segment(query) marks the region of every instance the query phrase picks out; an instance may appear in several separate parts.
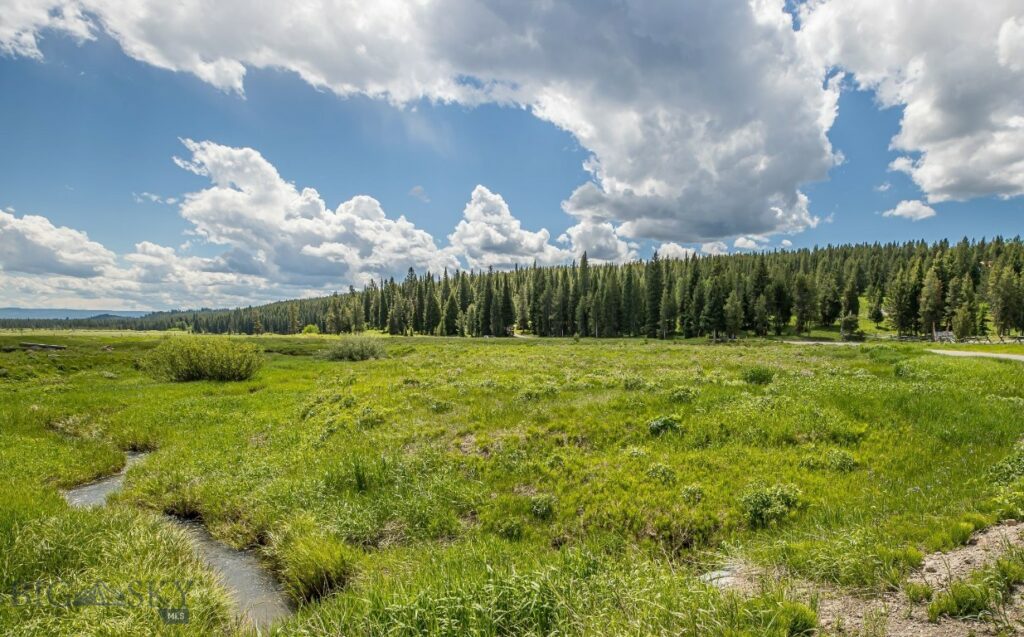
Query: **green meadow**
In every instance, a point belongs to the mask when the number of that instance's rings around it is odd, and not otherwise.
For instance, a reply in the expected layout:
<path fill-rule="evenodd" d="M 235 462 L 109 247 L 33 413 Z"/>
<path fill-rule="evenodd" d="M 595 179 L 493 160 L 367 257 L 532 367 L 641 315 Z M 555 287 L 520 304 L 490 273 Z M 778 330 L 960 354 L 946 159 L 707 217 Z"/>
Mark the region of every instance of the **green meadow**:
<path fill-rule="evenodd" d="M 0 333 L 0 629 L 3 635 L 233 635 L 253 632 L 235 618 L 227 592 L 167 515 L 201 522 L 215 538 L 233 547 L 252 550 L 282 584 L 298 610 L 273 630 L 281 635 L 812 635 L 819 622 L 814 600 L 796 600 L 785 579 L 816 582 L 868 597 L 903 588 L 926 553 L 954 549 L 974 531 L 1023 513 L 1024 363 L 934 356 L 922 345 L 869 343 L 848 347 L 803 346 L 760 340 L 728 344 L 632 339 L 495 339 L 380 337 L 369 347 L 382 357 L 323 354 L 350 337 L 197 337 L 204 341 L 255 345 L 263 365 L 249 380 L 179 382 L 153 371 L 152 352 L 170 336 L 146 333 Z M 168 624 L 150 607 L 31 603 L 25 587 L 53 585 L 66 592 L 102 581 L 115 588 L 137 580 L 188 581 L 188 624 Z M 60 491 L 119 471 L 128 451 L 152 452 L 128 471 L 124 489 L 103 509 L 72 509 Z M 737 560 L 780 570 L 787 577 L 745 597 L 705 583 L 699 575 Z M 22 341 L 66 344 L 66 351 L 23 351 Z"/>

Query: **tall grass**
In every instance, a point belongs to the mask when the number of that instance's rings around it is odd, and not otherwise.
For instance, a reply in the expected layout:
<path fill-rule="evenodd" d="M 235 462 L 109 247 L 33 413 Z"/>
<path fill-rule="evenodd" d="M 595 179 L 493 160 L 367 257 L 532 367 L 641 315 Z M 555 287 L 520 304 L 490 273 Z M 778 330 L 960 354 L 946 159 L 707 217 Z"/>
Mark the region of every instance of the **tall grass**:
<path fill-rule="evenodd" d="M 145 362 L 145 368 L 154 376 L 178 382 L 205 380 L 224 381 L 239 381 L 251 379 L 263 365 L 263 354 L 257 346 L 222 338 L 173 337 L 165 340 L 153 350 Z"/>
<path fill-rule="evenodd" d="M 11 581 L 69 577 L 80 583 L 135 575 L 134 558 L 165 578 L 207 572 L 159 525 L 146 532 L 145 518 L 117 514 L 135 508 L 197 517 L 218 540 L 257 550 L 303 608 L 280 632 L 294 635 L 551 634 L 793 635 L 813 630 L 814 611 L 778 594 L 736 599 L 698 581 L 688 564 L 714 558 L 724 540 L 747 562 L 778 565 L 794 577 L 877 591 L 898 587 L 927 551 L 951 549 L 1000 516 L 1024 518 L 1023 471 L 1013 446 L 1024 431 L 1024 365 L 929 356 L 917 345 L 812 349 L 768 344 L 719 346 L 556 340 L 534 342 L 371 338 L 391 356 L 373 363 L 334 363 L 313 354 L 348 337 L 199 338 L 226 345 L 256 341 L 269 355 L 256 383 L 152 383 L 131 364 L 160 342 L 151 335 L 67 335 L 68 351 L 55 355 L 1 349 L 26 337 L 0 334 L 0 366 L 11 371 L 0 383 L 0 466 L 8 467 L 0 483 L 0 605 L 0 634 L 225 634 L 241 634 L 211 596 L 196 603 L 192 624 L 174 632 L 138 614 L 118 617 L 116 608 L 68 614 L 51 608 L 13 608 L 8 602 Z M 125 448 L 159 449 L 129 475 L 123 492 L 107 511 L 69 511 L 56 489 L 117 471 Z M 941 600 L 934 613 L 961 614 L 979 606 L 958 587 L 956 600 Z M 751 384 L 741 373 L 759 363 L 776 373 L 769 384 Z M 647 425 L 663 417 L 679 424 L 658 437 Z M 126 536 L 139 537 L 130 550 L 112 550 Z M 1001 605 L 991 590 L 978 597 L 995 610 Z M 903 360 L 915 373 L 897 376 L 892 369 Z"/>

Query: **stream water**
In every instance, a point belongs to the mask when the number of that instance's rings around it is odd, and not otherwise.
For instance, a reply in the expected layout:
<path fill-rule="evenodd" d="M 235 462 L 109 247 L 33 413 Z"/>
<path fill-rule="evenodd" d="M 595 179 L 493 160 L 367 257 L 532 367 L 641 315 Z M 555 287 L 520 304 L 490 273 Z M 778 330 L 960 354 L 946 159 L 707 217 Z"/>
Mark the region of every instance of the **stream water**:
<path fill-rule="evenodd" d="M 255 554 L 250 551 L 238 551 L 214 539 L 201 524 L 167 516 L 168 521 L 184 531 L 191 541 L 193 548 L 210 569 L 217 573 L 232 599 L 236 614 L 262 634 L 275 622 L 291 614 L 293 610 L 289 600 L 278 582 L 259 562 Z M 146 453 L 129 452 L 123 469 L 118 473 L 94 482 L 70 489 L 64 492 L 65 499 L 72 507 L 85 508 L 105 506 L 108 496 L 122 489 L 127 469 L 145 458 Z"/>

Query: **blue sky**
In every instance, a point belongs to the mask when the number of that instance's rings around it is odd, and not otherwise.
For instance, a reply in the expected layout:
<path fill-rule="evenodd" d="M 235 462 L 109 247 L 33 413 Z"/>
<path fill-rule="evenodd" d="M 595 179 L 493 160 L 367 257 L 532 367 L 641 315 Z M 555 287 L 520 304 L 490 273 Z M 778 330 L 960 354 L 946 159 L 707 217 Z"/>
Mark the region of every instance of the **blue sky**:
<path fill-rule="evenodd" d="M 405 215 L 439 238 L 452 230 L 475 185 L 482 183 L 502 194 L 527 227 L 548 227 L 561 233 L 571 222 L 559 206 L 575 186 L 589 178 L 581 166 L 587 155 L 571 135 L 517 108 L 494 106 L 431 105 L 427 100 L 400 109 L 366 97 L 345 98 L 312 88 L 288 71 L 254 71 L 247 76 L 245 97 L 227 93 L 186 74 L 162 70 L 128 58 L 108 36 L 82 45 L 56 34 L 42 41 L 43 60 L 0 57 L 0 90 L 20 98 L 0 101 L 0 133 L 17 152 L 0 154 L 0 206 L 47 216 L 56 223 L 87 230 L 90 237 L 119 252 L 146 238 L 177 246 L 190 224 L 182 220 L 175 207 L 134 200 L 133 193 L 149 192 L 171 198 L 204 186 L 206 181 L 175 166 L 171 157 L 185 154 L 179 137 L 256 148 L 277 167 L 285 179 L 316 188 L 332 206 L 361 193 L 380 199 L 386 210 Z M 426 192 L 429 203 L 408 194 L 417 184 Z"/>
<path fill-rule="evenodd" d="M 54 23 L 57 8 L 5 30 L 0 25 L 0 125 L 0 209 L 7 217 L 0 229 L 0 290 L 17 303 L 158 308 L 194 304 L 228 304 L 321 293 L 412 267 L 507 267 L 516 262 L 561 263 L 585 251 L 607 261 L 648 257 L 655 248 L 678 254 L 874 241 L 1018 235 L 1022 208 L 1021 139 L 1012 123 L 1022 104 L 991 90 L 991 113 L 1004 113 L 1006 122 L 973 124 L 942 98 L 956 78 L 944 76 L 942 51 L 906 51 L 906 59 L 927 59 L 934 74 L 879 76 L 877 67 L 894 65 L 855 47 L 820 46 L 815 29 L 847 29 L 863 16 L 821 12 L 802 19 L 799 36 L 786 26 L 765 30 L 763 16 L 730 25 L 712 9 L 684 8 L 679 51 L 701 50 L 702 56 L 673 59 L 673 50 L 614 51 L 614 41 L 562 69 L 558 24 L 519 24 L 520 16 L 498 14 L 506 28 L 549 28 L 553 38 L 539 47 L 552 58 L 540 65 L 507 70 L 507 59 L 462 60 L 445 51 L 421 75 L 405 76 L 415 59 L 391 69 L 335 69 L 333 57 L 350 50 L 286 52 L 295 37 L 252 44 L 281 50 L 281 62 L 255 62 L 246 48 L 224 52 L 170 31 L 153 40 L 155 26 L 131 24 L 125 16 L 95 14 L 85 5 L 80 28 Z M 760 81 L 778 69 L 763 64 L 747 70 L 725 60 L 712 32 L 702 44 L 702 31 L 752 29 L 787 56 L 794 69 L 816 63 L 820 72 L 790 86 Z M 974 26 L 995 33 L 1000 69 L 1019 82 L 1014 37 L 1019 22 L 1011 9 Z M 950 119 L 949 131 L 926 130 L 903 117 L 908 105 Z M 276 231 L 266 226 L 306 215 L 319 219 L 314 238 L 281 224 L 282 245 L 270 248 Z M 240 161 L 270 177 L 248 188 L 231 181 Z M 344 218 L 336 208 L 363 195 L 374 198 L 373 211 Z M 316 213 L 292 211 L 289 202 L 314 187 Z M 751 171 L 731 150 L 736 143 L 763 167 Z M 369 39 L 356 49 L 361 57 L 391 43 Z M 593 19 L 586 4 L 575 14 L 546 20 Z M 366 213 L 383 224 L 351 229 Z M 194 60 L 230 60 L 214 72 Z M 685 25 L 707 19 L 715 26 L 688 32 Z M 912 28 L 913 1 L 907 0 L 904 29 Z M 811 54 L 796 53 L 788 40 L 797 37 Z M 976 153 L 980 139 L 1001 152 Z M 181 140 L 212 143 L 201 151 Z M 192 270 L 208 274 L 183 283 Z M 894 171 L 894 160 L 914 167 Z"/>

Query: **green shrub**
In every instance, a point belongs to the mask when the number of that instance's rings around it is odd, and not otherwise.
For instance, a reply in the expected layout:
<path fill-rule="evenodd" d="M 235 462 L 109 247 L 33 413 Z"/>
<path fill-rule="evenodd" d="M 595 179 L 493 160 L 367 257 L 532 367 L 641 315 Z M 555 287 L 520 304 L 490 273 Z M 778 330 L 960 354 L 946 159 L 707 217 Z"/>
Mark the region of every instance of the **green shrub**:
<path fill-rule="evenodd" d="M 628 376 L 623 379 L 623 389 L 630 391 L 642 390 L 646 388 L 646 384 L 642 377 L 635 376 Z"/>
<path fill-rule="evenodd" d="M 531 500 L 531 514 L 536 518 L 540 520 L 550 520 L 554 513 L 555 498 L 548 494 L 534 496 Z"/>
<path fill-rule="evenodd" d="M 453 403 L 447 401 L 440 400 L 436 401 L 432 401 L 429 405 L 430 410 L 435 413 L 447 413 L 451 411 L 454 407 Z"/>
<path fill-rule="evenodd" d="M 773 525 L 783 520 L 802 505 L 802 492 L 793 484 L 777 484 L 772 486 L 756 485 L 750 488 L 741 498 L 740 504 L 744 517 L 751 528 L 762 528 Z"/>
<path fill-rule="evenodd" d="M 767 385 L 773 381 L 775 373 L 772 369 L 762 366 L 757 366 L 746 369 L 743 373 L 743 380 L 749 384 L 758 385 Z"/>
<path fill-rule="evenodd" d="M 318 326 L 314 324 L 307 324 L 302 330 L 302 334 L 321 334 L 320 330 Z"/>
<path fill-rule="evenodd" d="M 681 493 L 683 501 L 691 505 L 699 504 L 705 498 L 705 493 L 702 487 L 696 484 L 691 484 L 682 488 Z"/>
<path fill-rule="evenodd" d="M 220 337 L 173 337 L 166 339 L 151 352 L 142 366 L 153 376 L 179 382 L 204 380 L 227 381 L 240 381 L 252 378 L 264 363 L 261 350 L 254 345 Z"/>
<path fill-rule="evenodd" d="M 666 485 L 674 484 L 676 480 L 676 475 L 674 470 L 670 467 L 661 463 L 654 463 L 647 470 L 646 475 L 650 478 L 658 481 Z"/>
<path fill-rule="evenodd" d="M 678 431 L 679 427 L 678 423 L 673 417 L 664 416 L 651 420 L 648 424 L 649 433 L 654 436 L 659 436 L 670 431 Z"/>
<path fill-rule="evenodd" d="M 343 337 L 340 341 L 328 349 L 321 352 L 321 356 L 327 360 L 340 361 L 363 361 L 371 359 L 382 359 L 387 357 L 386 351 L 379 339 L 364 337 Z"/>
<path fill-rule="evenodd" d="M 992 481 L 998 485 L 1007 485 L 1020 479 L 1024 474 L 1024 450 L 1017 448 L 1008 456 L 996 464 L 990 469 L 989 474 Z"/>
<path fill-rule="evenodd" d="M 865 332 L 859 328 L 859 321 L 856 315 L 852 314 L 848 314 L 840 320 L 840 332 L 844 341 L 861 341 L 865 340 L 866 336 Z"/>
<path fill-rule="evenodd" d="M 506 519 L 498 522 L 496 526 L 496 530 L 499 536 L 512 541 L 516 541 L 521 539 L 523 535 L 523 530 L 522 523 L 517 519 Z"/>
<path fill-rule="evenodd" d="M 814 457 L 805 459 L 800 462 L 801 466 L 811 469 L 826 469 L 840 473 L 848 473 L 857 469 L 859 465 L 855 458 L 850 452 L 840 449 L 830 449 L 820 458 Z"/>
<path fill-rule="evenodd" d="M 554 383 L 550 382 L 541 382 L 526 387 L 520 390 L 517 395 L 517 399 L 524 402 L 530 402 L 539 400 L 543 398 L 557 395 L 559 387 Z"/>
<path fill-rule="evenodd" d="M 830 449 L 825 456 L 825 465 L 830 469 L 842 473 L 847 473 L 853 471 L 857 468 L 858 464 L 853 455 L 847 451 L 840 449 Z"/>
<path fill-rule="evenodd" d="M 678 387 L 671 392 L 669 398 L 672 402 L 679 403 L 689 403 L 696 399 L 698 393 L 696 389 L 689 387 Z"/>

